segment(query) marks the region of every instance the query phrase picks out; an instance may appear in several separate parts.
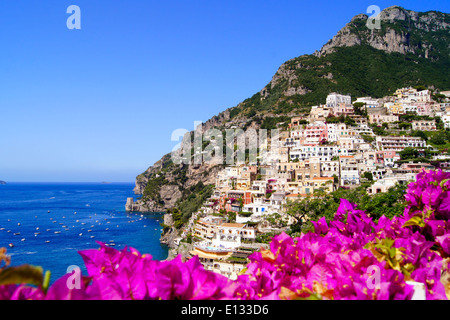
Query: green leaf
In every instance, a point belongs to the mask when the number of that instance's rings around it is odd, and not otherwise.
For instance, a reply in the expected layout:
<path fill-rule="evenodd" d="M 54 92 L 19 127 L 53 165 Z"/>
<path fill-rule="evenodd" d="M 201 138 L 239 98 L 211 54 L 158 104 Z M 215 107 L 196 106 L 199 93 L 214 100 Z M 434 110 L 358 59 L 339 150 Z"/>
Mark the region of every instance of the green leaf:
<path fill-rule="evenodd" d="M 45 273 L 43 282 L 43 286 L 42 287 L 44 292 L 46 293 L 50 285 L 50 279 L 51 273 L 48 269 Z"/>
<path fill-rule="evenodd" d="M 314 293 L 309 296 L 305 298 L 303 297 L 299 297 L 294 300 L 311 300 L 315 301 L 319 300 L 323 300 L 323 299 L 320 294 L 319 294 Z"/>
<path fill-rule="evenodd" d="M 441 189 L 443 189 L 443 191 L 448 191 L 445 189 L 447 189 L 444 185 L 446 182 L 450 180 L 450 179 L 445 179 L 441 181 L 440 184 Z"/>
<path fill-rule="evenodd" d="M 417 226 L 424 227 L 425 225 L 425 224 L 422 217 L 418 216 L 414 216 L 401 227 L 413 226 Z"/>
<path fill-rule="evenodd" d="M 29 284 L 39 286 L 41 286 L 43 282 L 43 269 L 40 267 L 25 264 L 20 266 L 14 267 L 10 267 L 4 270 L 0 274 L 0 285 L 21 284 Z"/>

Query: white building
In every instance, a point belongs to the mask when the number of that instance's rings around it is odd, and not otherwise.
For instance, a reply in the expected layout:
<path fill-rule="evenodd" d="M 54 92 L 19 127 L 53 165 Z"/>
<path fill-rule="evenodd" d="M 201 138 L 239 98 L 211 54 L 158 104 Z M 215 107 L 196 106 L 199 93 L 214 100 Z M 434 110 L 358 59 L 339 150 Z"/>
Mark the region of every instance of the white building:
<path fill-rule="evenodd" d="M 416 104 L 403 104 L 405 113 L 416 114 L 418 112 L 418 108 Z"/>
<path fill-rule="evenodd" d="M 350 185 L 356 185 L 360 184 L 360 176 L 357 167 L 349 166 L 348 166 L 344 168 L 341 168 L 341 173 L 340 178 L 341 182 L 341 186 Z"/>
<path fill-rule="evenodd" d="M 444 124 L 444 128 L 450 128 L 450 112 L 447 113 L 447 114 L 441 117 L 441 119 Z"/>
<path fill-rule="evenodd" d="M 224 223 L 217 227 L 217 231 L 214 238 L 212 240 L 212 246 L 218 248 L 228 248 L 232 249 L 240 247 L 242 242 L 241 241 L 245 239 L 250 240 L 255 240 L 255 229 L 245 227 L 245 224 L 233 223 Z"/>
<path fill-rule="evenodd" d="M 334 146 L 300 146 L 291 150 L 290 157 L 291 161 L 298 159 L 299 160 L 306 160 L 312 157 L 317 157 L 321 161 L 330 161 L 333 157 L 338 155 L 338 147 Z"/>
<path fill-rule="evenodd" d="M 338 139 L 338 124 L 333 123 L 331 124 L 326 124 L 328 133 L 328 141 L 331 142 L 336 142 Z"/>
<path fill-rule="evenodd" d="M 360 97 L 362 98 L 358 98 L 354 103 L 365 103 L 365 107 L 368 108 L 376 108 L 380 106 L 378 100 L 370 97 Z"/>
<path fill-rule="evenodd" d="M 332 108 L 339 106 L 340 103 L 349 104 L 351 104 L 351 96 L 347 95 L 344 95 L 336 93 L 332 93 L 327 96 L 326 103 L 327 107 Z"/>
<path fill-rule="evenodd" d="M 376 144 L 379 151 L 394 151 L 398 152 L 403 151 L 406 147 L 425 148 L 427 143 L 422 139 L 418 137 L 398 136 L 376 136 Z"/>
<path fill-rule="evenodd" d="M 339 176 L 340 168 L 339 161 L 335 160 L 333 161 L 324 161 L 320 162 L 321 174 L 322 177 L 331 177 L 335 176 L 337 177 Z"/>

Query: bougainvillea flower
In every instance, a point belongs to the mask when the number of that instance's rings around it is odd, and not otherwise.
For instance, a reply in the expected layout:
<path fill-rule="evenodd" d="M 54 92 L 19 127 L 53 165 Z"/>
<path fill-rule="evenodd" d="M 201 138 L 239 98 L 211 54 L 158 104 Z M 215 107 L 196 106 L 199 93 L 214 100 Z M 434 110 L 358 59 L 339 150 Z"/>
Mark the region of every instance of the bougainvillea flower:
<path fill-rule="evenodd" d="M 439 243 L 442 249 L 446 256 L 444 257 L 450 257 L 450 233 L 448 233 L 441 236 L 436 237 L 437 242 Z"/>
<path fill-rule="evenodd" d="M 44 292 L 39 288 L 29 286 L 25 284 L 17 285 L 8 285 L 0 286 L 0 300 L 44 300 L 45 296 Z"/>

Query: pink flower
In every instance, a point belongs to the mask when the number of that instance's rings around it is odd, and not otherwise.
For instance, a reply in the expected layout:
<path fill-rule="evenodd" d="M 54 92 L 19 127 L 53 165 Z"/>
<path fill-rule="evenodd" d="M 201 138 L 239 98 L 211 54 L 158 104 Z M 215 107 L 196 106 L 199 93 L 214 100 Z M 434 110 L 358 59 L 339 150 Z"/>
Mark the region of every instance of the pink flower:
<path fill-rule="evenodd" d="M 450 257 L 450 233 L 448 233 L 441 236 L 436 237 L 437 242 L 439 243 L 445 255 L 445 257 Z"/>

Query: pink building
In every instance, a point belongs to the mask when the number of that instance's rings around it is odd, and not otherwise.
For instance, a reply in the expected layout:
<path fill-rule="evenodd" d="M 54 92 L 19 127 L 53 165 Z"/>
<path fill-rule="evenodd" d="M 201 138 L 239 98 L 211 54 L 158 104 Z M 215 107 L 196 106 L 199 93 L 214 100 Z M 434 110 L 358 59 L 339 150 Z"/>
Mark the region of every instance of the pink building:
<path fill-rule="evenodd" d="M 375 163 L 378 164 L 382 164 L 383 166 L 384 162 L 384 152 L 382 151 L 377 151 L 376 154 L 376 158 Z"/>
<path fill-rule="evenodd" d="M 326 125 L 310 125 L 305 128 L 304 133 L 305 141 L 304 139 L 304 144 L 307 145 L 317 145 L 321 143 L 321 142 L 325 142 L 328 141 L 328 130 Z"/>
<path fill-rule="evenodd" d="M 354 108 L 352 104 L 340 103 L 338 105 L 333 107 L 333 114 L 336 116 L 345 115 L 349 115 L 354 114 Z"/>
<path fill-rule="evenodd" d="M 432 107 L 430 103 L 417 103 L 417 114 L 423 116 L 431 116 L 432 114 Z"/>

